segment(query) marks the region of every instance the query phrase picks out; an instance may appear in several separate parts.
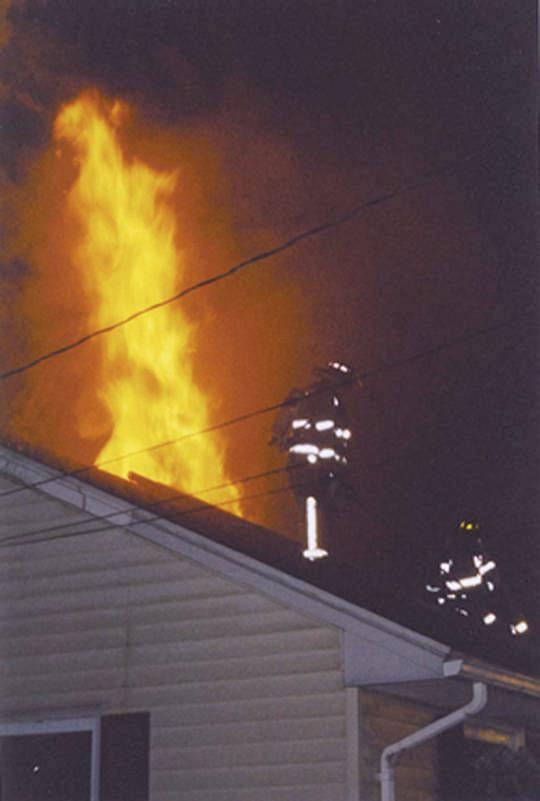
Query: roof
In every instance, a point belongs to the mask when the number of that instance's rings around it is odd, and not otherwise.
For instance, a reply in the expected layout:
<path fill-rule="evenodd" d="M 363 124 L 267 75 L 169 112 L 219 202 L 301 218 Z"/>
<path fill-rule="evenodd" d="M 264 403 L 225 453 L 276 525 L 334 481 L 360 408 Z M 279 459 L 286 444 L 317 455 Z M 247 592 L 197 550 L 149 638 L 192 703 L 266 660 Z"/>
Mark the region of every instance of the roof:
<path fill-rule="evenodd" d="M 384 583 L 373 564 L 352 564 L 333 550 L 329 558 L 313 562 L 303 559 L 300 545 L 283 536 L 187 496 L 166 502 L 172 489 L 137 476 L 129 482 L 95 469 L 83 479 L 72 474 L 78 470 L 64 468 L 45 455 L 28 454 L 21 446 L 0 445 L 0 471 L 25 484 L 40 484 L 27 492 L 44 493 L 76 506 L 98 519 L 113 514 L 112 521 L 134 534 L 207 564 L 243 581 L 254 582 L 261 590 L 275 593 L 285 604 L 291 592 L 303 599 L 304 611 L 338 625 L 349 633 L 350 653 L 354 653 L 356 638 L 369 636 L 374 655 L 378 647 L 382 648 L 380 665 L 388 668 L 387 682 L 407 677 L 402 656 L 411 655 L 413 664 L 418 664 L 420 651 L 427 656 L 420 669 L 413 668 L 411 678 L 426 680 L 442 677 L 443 663 L 455 650 L 491 661 L 508 669 L 535 675 L 540 665 L 539 650 L 532 638 L 495 640 L 490 645 L 480 641 L 461 626 L 448 627 L 448 618 L 443 619 L 429 606 L 412 600 L 399 582 Z M 396 639 L 395 670 L 386 649 L 374 632 Z M 77 526 L 64 532 L 62 536 L 77 536 Z M 361 680 L 370 684 L 369 675 Z M 418 650 L 412 658 L 411 647 Z M 101 520 L 101 526 L 112 523 Z"/>

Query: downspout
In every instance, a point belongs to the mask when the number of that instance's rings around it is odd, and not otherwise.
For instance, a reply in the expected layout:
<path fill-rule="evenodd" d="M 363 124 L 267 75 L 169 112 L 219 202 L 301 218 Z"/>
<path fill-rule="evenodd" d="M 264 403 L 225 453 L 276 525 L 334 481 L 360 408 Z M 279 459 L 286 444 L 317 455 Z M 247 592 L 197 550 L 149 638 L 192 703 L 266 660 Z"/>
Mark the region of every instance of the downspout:
<path fill-rule="evenodd" d="M 473 685 L 473 696 L 470 702 L 451 713 L 414 732 L 410 735 L 386 747 L 382 752 L 380 764 L 381 801 L 395 801 L 395 788 L 394 765 L 402 751 L 412 748 L 459 724 L 467 718 L 476 714 L 483 709 L 487 701 L 487 688 L 485 684 L 476 681 Z"/>

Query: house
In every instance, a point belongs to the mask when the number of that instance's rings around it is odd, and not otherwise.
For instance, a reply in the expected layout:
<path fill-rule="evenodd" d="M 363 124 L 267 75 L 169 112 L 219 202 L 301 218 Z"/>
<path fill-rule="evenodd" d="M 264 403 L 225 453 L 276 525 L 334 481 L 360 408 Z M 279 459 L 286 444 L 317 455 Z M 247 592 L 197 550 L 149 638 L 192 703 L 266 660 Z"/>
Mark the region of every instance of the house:
<path fill-rule="evenodd" d="M 150 501 L 157 489 L 101 476 L 91 482 L 63 472 L 5 445 L 0 448 L 1 641 L 0 694 L 1 798 L 5 801 L 145 801 L 373 801 L 381 796 L 380 771 L 384 772 L 383 797 L 410 801 L 450 798 L 441 782 L 439 738 L 431 736 L 399 756 L 393 776 L 391 748 L 381 763 L 382 750 L 462 707 L 473 736 L 514 747 L 538 743 L 540 728 L 540 682 L 526 673 L 457 652 L 453 638 L 450 644 L 350 599 L 361 591 L 362 571 L 354 567 L 354 583 L 345 566 L 302 561 L 299 546 L 218 511 L 188 517 L 163 506 L 158 516 Z"/>

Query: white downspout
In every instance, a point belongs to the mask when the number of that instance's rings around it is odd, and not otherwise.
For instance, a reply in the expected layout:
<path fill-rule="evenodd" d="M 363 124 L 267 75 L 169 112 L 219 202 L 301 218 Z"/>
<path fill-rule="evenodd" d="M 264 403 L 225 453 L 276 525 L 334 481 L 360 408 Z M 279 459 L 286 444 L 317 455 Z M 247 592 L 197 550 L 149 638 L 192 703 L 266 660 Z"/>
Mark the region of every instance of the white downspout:
<path fill-rule="evenodd" d="M 382 752 L 380 764 L 381 801 L 395 801 L 394 764 L 402 751 L 416 746 L 459 724 L 467 718 L 476 714 L 483 709 L 487 701 L 487 688 L 485 684 L 476 681 L 473 685 L 473 697 L 469 703 L 449 714 L 414 732 L 410 735 L 386 747 Z"/>

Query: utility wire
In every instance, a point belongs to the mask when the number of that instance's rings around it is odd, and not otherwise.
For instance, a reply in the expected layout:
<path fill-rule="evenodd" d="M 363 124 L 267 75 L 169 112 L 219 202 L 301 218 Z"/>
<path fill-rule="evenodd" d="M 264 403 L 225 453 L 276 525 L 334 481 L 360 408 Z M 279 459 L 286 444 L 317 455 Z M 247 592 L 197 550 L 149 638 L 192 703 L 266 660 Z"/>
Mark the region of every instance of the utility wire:
<path fill-rule="evenodd" d="M 38 488 L 61 479 L 77 476 L 106 466 L 116 462 L 149 452 L 168 447 L 197 436 L 217 431 L 264 414 L 270 413 L 286 406 L 290 401 L 281 402 L 257 409 L 206 428 L 184 434 L 179 437 L 154 444 L 150 446 L 99 462 L 92 465 L 88 465 L 66 472 L 60 472 L 58 475 L 0 493 L 0 499 L 29 489 Z"/>
<path fill-rule="evenodd" d="M 172 522 L 158 515 L 157 516 L 134 521 L 126 526 L 108 525 L 82 531 L 73 531 L 45 536 L 40 536 L 45 532 L 35 532 L 38 536 L 19 542 L 16 537 L 11 539 L 7 538 L 0 541 L 0 549 L 8 548 L 21 545 L 30 545 L 68 539 L 94 534 L 110 532 L 126 531 L 137 536 L 137 532 L 131 531 L 135 526 L 160 521 Z M 276 495 L 291 490 L 291 486 L 286 486 L 244 496 L 240 500 L 248 500 L 267 496 Z M 184 513 L 194 514 L 210 509 L 206 503 L 184 511 Z M 538 526 L 538 521 L 528 521 L 521 524 L 522 530 Z M 236 500 L 228 500 L 214 506 L 224 507 L 236 502 Z M 420 603 L 425 609 L 425 604 Z"/>
<path fill-rule="evenodd" d="M 246 259 L 238 263 L 227 270 L 200 281 L 163 300 L 147 306 L 136 311 L 124 318 L 87 334 L 62 346 L 43 354 L 24 364 L 0 374 L 1 381 L 23 373 L 42 363 L 75 349 L 95 338 L 113 331 L 147 314 L 169 305 L 197 291 L 231 277 L 239 272 L 269 259 L 294 247 L 301 242 L 341 226 L 355 218 L 368 209 L 387 202 L 424 186 L 440 175 L 464 165 L 483 154 L 492 150 L 494 146 L 493 142 L 492 145 L 465 157 L 430 170 L 420 175 L 418 179 L 395 190 L 380 194 L 366 201 L 361 202 L 332 220 L 327 221 L 298 233 L 286 241 Z"/>
<path fill-rule="evenodd" d="M 371 377 L 426 358 L 436 355 L 455 346 L 495 332 L 523 321 L 523 319 L 537 314 L 532 308 L 530 311 L 525 310 L 521 312 L 519 317 L 515 317 L 485 327 L 474 329 L 457 337 L 427 349 L 391 362 L 383 363 L 368 370 L 361 374 L 358 378 L 364 378 Z"/>
<path fill-rule="evenodd" d="M 0 498 L 14 495 L 27 490 L 40 487 L 64 478 L 78 476 L 95 469 L 99 469 L 118 461 L 170 446 L 194 437 L 222 429 L 280 409 L 294 402 L 294 399 L 287 399 L 251 411 L 206 428 L 184 434 L 179 437 L 162 442 L 90 465 L 85 466 L 44 479 L 0 493 Z M 427 349 L 391 362 L 383 363 L 358 374 L 358 380 L 365 379 L 438 354 L 455 346 L 495 332 L 520 322 L 527 316 L 532 316 L 534 312 L 521 312 L 519 317 L 467 332 L 460 336 Z M 331 389 L 331 385 L 322 387 L 320 391 Z M 343 384 L 336 384 L 337 388 Z M 311 394 L 316 394 L 316 390 Z"/>
<path fill-rule="evenodd" d="M 23 545 L 28 545 L 100 533 L 111 531 L 126 530 L 130 531 L 133 527 L 155 522 L 176 522 L 159 515 L 149 517 L 134 521 L 124 525 L 120 524 L 107 525 L 81 531 L 73 531 L 51 536 L 41 536 L 49 533 L 49 529 L 40 530 L 28 533 L 28 538 L 20 541 L 18 535 L 0 540 L 0 549 Z M 293 486 L 285 486 L 243 496 L 238 499 L 234 499 L 210 505 L 205 503 L 182 510 L 182 514 L 194 514 L 232 505 L 239 500 L 243 501 L 280 494 L 292 490 Z M 531 520 L 520 524 L 521 528 L 537 527 L 539 520 Z M 29 537 L 33 533 L 37 537 Z M 102 518 L 96 518 L 97 522 Z"/>
<path fill-rule="evenodd" d="M 146 523 L 168 520 L 159 514 L 126 524 L 119 523 L 94 528 L 97 522 L 112 522 L 112 518 L 128 515 L 141 507 L 134 507 L 83 521 L 77 521 L 9 536 L 0 540 L 0 547 L 14 547 L 20 544 L 42 543 L 57 539 L 70 538 L 87 534 L 111 531 Z M 294 488 L 290 486 L 270 490 L 242 496 L 240 498 L 212 504 L 205 503 L 189 508 L 178 508 L 171 510 L 180 515 L 194 514 L 199 512 L 210 511 L 214 508 L 230 506 L 240 500 L 247 500 L 284 493 Z M 251 481 L 291 471 L 291 467 L 286 466 L 254 474 L 228 482 L 202 489 L 194 494 L 200 495 L 226 488 L 230 485 Z M 421 453 L 431 449 L 429 445 L 425 447 L 411 449 L 406 447 L 401 453 L 373 462 L 357 466 L 356 469 L 362 471 L 378 467 L 407 458 L 416 457 Z M 184 493 L 176 493 L 157 502 L 145 505 L 144 510 L 157 507 L 163 504 L 172 502 L 180 498 L 187 499 Z M 534 419 L 534 414 L 525 419 L 502 424 L 499 429 L 515 428 Z M 75 526 L 94 526 L 90 529 L 72 531 Z M 361 444 L 348 448 L 349 453 L 362 448 Z M 537 521 L 527 521 L 524 525 L 530 527 L 537 525 Z M 72 529 L 64 534 L 57 533 L 66 529 Z M 466 459 L 462 463 L 468 463 L 475 459 Z M 509 352 L 509 347 L 505 347 L 504 353 Z M 490 368 L 499 362 L 498 358 Z M 28 489 L 33 485 L 27 485 Z"/>
<path fill-rule="evenodd" d="M 73 537 L 132 528 L 136 526 L 159 521 L 164 522 L 174 522 L 159 514 L 122 525 L 117 524 L 102 526 L 96 528 L 50 536 L 35 538 L 29 536 L 32 532 L 28 532 L 28 539 L 18 540 L 20 535 L 4 538 L 0 541 L 0 549 L 20 544 L 33 544 L 39 542 L 46 542 Z M 231 505 L 239 500 L 244 501 L 256 498 L 278 494 L 289 491 L 293 488 L 289 485 L 243 496 L 216 504 L 203 503 L 181 511 L 183 515 L 194 514 Z M 46 533 L 51 529 L 45 529 L 34 532 L 37 536 Z"/>
<path fill-rule="evenodd" d="M 176 501 L 187 500 L 224 489 L 234 485 L 251 482 L 260 479 L 282 474 L 291 468 L 284 466 L 252 474 L 213 486 L 202 488 L 189 494 L 185 492 L 178 491 L 164 498 L 148 503 L 144 502 L 144 506 L 133 504 L 130 508 L 94 517 L 88 520 L 74 521 L 34 531 L 25 532 L 15 535 L 17 538 L 31 536 L 35 533 L 43 534 L 49 531 L 57 531 L 75 526 L 93 524 L 100 521 L 110 521 L 114 518 L 125 516 L 136 510 L 145 509 L 153 509 Z M 204 504 L 204 509 L 222 505 L 219 503 Z M 176 508 L 172 511 L 183 514 L 189 510 Z M 235 503 L 242 498 L 236 498 L 224 503 Z M 0 543 L 12 538 L 10 537 L 0 539 Z"/>
<path fill-rule="evenodd" d="M 99 522 L 113 522 L 113 518 L 125 516 L 137 511 L 152 509 L 179 500 L 188 500 L 191 496 L 187 496 L 185 492 L 177 492 L 157 501 L 149 503 L 145 503 L 143 507 L 134 504 L 129 508 L 103 515 L 94 517 L 88 520 L 73 521 L 27 532 L 23 532 L 0 539 L 0 544 L 16 544 L 21 541 L 28 539 L 34 543 L 36 534 L 40 536 L 50 533 L 73 528 L 77 526 L 94 525 Z M 288 465 L 249 475 L 193 492 L 193 496 L 198 496 L 229 487 L 229 486 L 252 481 L 284 473 L 289 473 L 305 468 L 304 464 L 300 463 L 293 466 Z M 430 450 L 430 445 L 417 448 L 404 447 L 400 453 L 391 455 L 379 460 L 358 465 L 356 469 L 362 472 L 385 466 L 406 458 L 416 457 L 426 451 Z M 232 505 L 239 501 L 263 496 L 267 494 L 274 494 L 272 490 L 247 496 L 243 496 L 218 503 L 206 503 L 190 508 L 177 508 L 170 510 L 181 516 L 200 511 Z M 534 416 L 530 416 L 524 420 L 514 421 L 501 427 L 501 429 L 512 428 L 528 423 Z M 155 516 L 136 522 L 153 522 L 159 520 L 168 519 L 159 514 Z M 346 449 L 348 454 L 362 449 L 363 445 L 359 444 Z M 89 533 L 95 531 L 109 530 L 110 527 L 95 529 L 90 529 L 82 533 Z M 474 457 L 460 461 L 462 465 L 474 461 Z M 118 523 L 112 527 L 125 527 L 136 523 L 122 524 Z M 294 488 L 290 485 L 279 490 L 284 492 Z M 24 488 L 31 488 L 31 484 Z"/>

